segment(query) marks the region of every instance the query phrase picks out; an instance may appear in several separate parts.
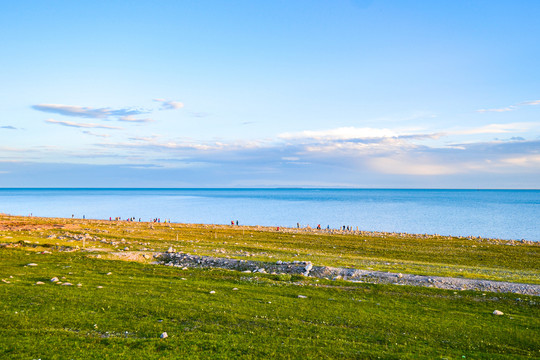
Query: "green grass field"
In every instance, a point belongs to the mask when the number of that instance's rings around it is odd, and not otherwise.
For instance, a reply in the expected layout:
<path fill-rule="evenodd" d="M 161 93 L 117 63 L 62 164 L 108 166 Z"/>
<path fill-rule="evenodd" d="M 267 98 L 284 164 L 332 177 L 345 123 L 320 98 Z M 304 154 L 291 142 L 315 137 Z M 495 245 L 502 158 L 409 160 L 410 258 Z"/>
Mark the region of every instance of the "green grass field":
<path fill-rule="evenodd" d="M 540 358 L 540 298 L 522 295 L 440 290 L 407 286 L 362 284 L 297 276 L 288 277 L 211 269 L 183 269 L 152 264 L 150 259 L 138 262 L 118 261 L 110 250 L 127 248 L 147 254 L 173 247 L 179 250 L 203 255 L 224 256 L 266 261 L 308 260 L 317 265 L 343 266 L 379 270 L 539 283 L 540 247 L 535 244 L 513 244 L 483 239 L 392 237 L 277 232 L 264 229 L 215 226 L 91 221 L 0 216 L 0 302 L 0 359 L 71 359 L 272 358 L 360 359 L 365 358 L 424 359 L 511 359 Z M 74 240 L 74 235 L 89 234 L 88 241 Z M 73 286 L 51 283 L 53 277 Z M 492 315 L 494 310 L 503 311 L 503 316 Z M 82 246 L 100 251 L 83 251 Z M 166 331 L 168 338 L 159 338 Z"/>

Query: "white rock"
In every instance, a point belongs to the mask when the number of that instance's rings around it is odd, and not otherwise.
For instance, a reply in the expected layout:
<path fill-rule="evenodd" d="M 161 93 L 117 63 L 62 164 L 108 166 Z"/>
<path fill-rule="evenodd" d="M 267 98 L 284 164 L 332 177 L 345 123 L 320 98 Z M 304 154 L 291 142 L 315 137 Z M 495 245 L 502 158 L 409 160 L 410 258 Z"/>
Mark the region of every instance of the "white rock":
<path fill-rule="evenodd" d="M 303 295 L 298 295 L 298 298 L 307 298 L 307 296 Z"/>
<path fill-rule="evenodd" d="M 66 282 L 61 285 L 65 286 L 71 286 L 74 284 L 67 282 Z"/>
<path fill-rule="evenodd" d="M 493 315 L 495 315 L 499 316 L 504 315 L 504 313 L 498 310 L 495 310 L 493 313 Z"/>
<path fill-rule="evenodd" d="M 236 288 L 231 289 L 234 291 L 237 291 L 239 289 L 235 287 Z"/>
<path fill-rule="evenodd" d="M 172 248 L 174 247 L 169 247 L 169 250 L 168 248 L 167 253 L 173 253 L 176 251 Z"/>
<path fill-rule="evenodd" d="M 79 283 L 78 282 L 77 287 L 82 287 L 82 285 L 83 284 Z"/>
<path fill-rule="evenodd" d="M 129 251 L 129 247 L 125 247 L 124 250 L 125 251 Z"/>
<path fill-rule="evenodd" d="M 251 271 L 250 270 L 247 270 L 243 271 L 243 273 L 251 273 Z"/>
<path fill-rule="evenodd" d="M 168 334 L 165 332 L 164 332 L 160 335 L 160 339 L 161 337 L 163 339 L 168 337 Z"/>
<path fill-rule="evenodd" d="M 38 264 L 34 263 L 31 263 L 27 264 L 27 266 L 38 266 Z"/>
<path fill-rule="evenodd" d="M 212 290 L 211 292 L 210 290 L 210 294 L 215 294 L 216 292 Z"/>
<path fill-rule="evenodd" d="M 304 268 L 306 272 L 309 272 L 313 267 L 312 263 L 310 262 L 308 262 L 305 267 L 306 268 Z"/>
<path fill-rule="evenodd" d="M 53 282 L 57 282 L 60 280 L 56 277 L 54 277 L 49 281 Z"/>
<path fill-rule="evenodd" d="M 104 287 L 102 286 L 97 286 L 98 289 L 102 289 Z"/>
<path fill-rule="evenodd" d="M 143 254 L 143 258 L 146 259 L 150 259 L 151 258 L 150 255 L 146 254 Z"/>
<path fill-rule="evenodd" d="M 399 278 L 403 278 L 403 274 L 400 273 L 396 276 Z"/>
<path fill-rule="evenodd" d="M 41 281 L 38 281 L 34 284 L 37 285 L 41 285 L 45 284 L 45 283 Z"/>
<path fill-rule="evenodd" d="M 112 272 L 109 272 L 105 275 L 112 275 Z"/>

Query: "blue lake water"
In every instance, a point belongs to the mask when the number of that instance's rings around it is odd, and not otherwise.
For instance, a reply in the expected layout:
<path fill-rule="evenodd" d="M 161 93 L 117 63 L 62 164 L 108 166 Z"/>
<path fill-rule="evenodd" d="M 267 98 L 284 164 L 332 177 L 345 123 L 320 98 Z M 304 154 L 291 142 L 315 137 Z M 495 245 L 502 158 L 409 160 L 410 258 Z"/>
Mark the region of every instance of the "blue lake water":
<path fill-rule="evenodd" d="M 239 220 L 240 224 L 295 227 L 298 221 L 303 227 L 308 224 L 313 227 L 319 224 L 324 227 L 338 228 L 344 225 L 365 230 L 467 236 L 479 236 L 506 239 L 522 239 L 540 241 L 540 190 L 434 190 L 384 189 L 0 189 L 0 212 L 17 215 L 28 215 L 56 217 L 82 217 L 100 219 L 136 217 L 146 221 L 154 218 L 169 219 L 174 222 L 230 224 L 231 220 Z"/>

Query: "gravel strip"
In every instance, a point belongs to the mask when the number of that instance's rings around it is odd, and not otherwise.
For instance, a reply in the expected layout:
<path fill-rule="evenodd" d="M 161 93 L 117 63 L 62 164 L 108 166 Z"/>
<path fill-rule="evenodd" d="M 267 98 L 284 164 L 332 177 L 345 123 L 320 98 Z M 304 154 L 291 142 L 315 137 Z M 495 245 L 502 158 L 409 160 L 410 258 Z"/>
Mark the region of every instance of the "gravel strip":
<path fill-rule="evenodd" d="M 160 263 L 165 265 L 179 267 L 218 268 L 248 272 L 302 275 L 335 280 L 340 279 L 349 281 L 380 284 L 390 284 L 420 286 L 452 290 L 470 290 L 490 292 L 511 293 L 540 296 L 540 285 L 473 279 L 417 275 L 363 270 L 348 268 L 341 268 L 322 266 L 314 266 L 309 262 L 301 261 L 268 263 L 255 261 L 194 255 L 186 253 L 164 253 L 159 256 Z"/>

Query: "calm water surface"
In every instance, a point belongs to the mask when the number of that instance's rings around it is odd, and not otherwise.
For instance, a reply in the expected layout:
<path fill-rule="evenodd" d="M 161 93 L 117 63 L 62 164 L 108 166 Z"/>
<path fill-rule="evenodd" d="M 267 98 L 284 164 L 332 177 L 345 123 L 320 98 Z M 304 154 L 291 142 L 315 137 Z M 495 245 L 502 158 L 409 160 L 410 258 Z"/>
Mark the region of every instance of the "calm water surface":
<path fill-rule="evenodd" d="M 523 239 L 540 241 L 540 190 L 446 190 L 338 189 L 0 189 L 0 211 L 8 214 L 60 217 L 81 217 L 103 219 L 119 216 L 123 218 L 134 217 L 147 221 L 153 218 L 169 219 L 174 222 L 228 224 L 232 220 L 239 220 L 240 224 L 294 227 L 296 223 L 335 228 L 347 225 L 366 230 L 451 235 L 492 237 L 506 239 Z"/>

